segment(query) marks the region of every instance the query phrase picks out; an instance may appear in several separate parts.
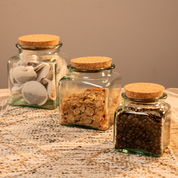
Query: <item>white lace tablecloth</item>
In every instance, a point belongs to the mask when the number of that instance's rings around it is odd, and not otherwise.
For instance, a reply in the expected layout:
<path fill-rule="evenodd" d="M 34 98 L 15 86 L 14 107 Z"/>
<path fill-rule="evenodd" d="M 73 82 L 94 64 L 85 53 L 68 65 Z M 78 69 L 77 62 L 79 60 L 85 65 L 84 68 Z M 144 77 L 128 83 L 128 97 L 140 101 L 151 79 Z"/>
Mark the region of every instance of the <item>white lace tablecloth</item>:
<path fill-rule="evenodd" d="M 86 177 L 89 178 L 101 178 L 105 177 L 109 178 L 122 177 L 128 177 L 139 178 L 152 177 L 171 178 L 178 177 L 178 161 L 177 163 L 178 153 L 178 89 L 166 89 L 168 96 L 167 102 L 171 104 L 172 108 L 172 116 L 171 141 L 170 145 L 161 158 L 155 158 L 115 152 L 113 148 L 112 137 L 112 128 L 107 131 L 101 131 L 73 128 L 61 126 L 58 121 L 58 109 L 54 110 L 35 109 L 24 107 L 13 107 L 8 105 L 8 93 L 4 90 L 0 90 L 0 155 L 0 177 L 3 178 L 13 177 L 24 178 L 46 178 L 50 177 L 55 178 L 59 177 L 70 178 Z"/>

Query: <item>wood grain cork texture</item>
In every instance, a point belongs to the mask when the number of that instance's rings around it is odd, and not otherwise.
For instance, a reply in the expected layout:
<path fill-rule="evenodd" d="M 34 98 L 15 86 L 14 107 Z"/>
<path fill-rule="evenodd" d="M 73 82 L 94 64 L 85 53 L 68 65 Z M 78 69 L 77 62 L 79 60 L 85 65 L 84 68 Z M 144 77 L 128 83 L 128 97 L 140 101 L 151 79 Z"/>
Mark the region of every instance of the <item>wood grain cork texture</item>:
<path fill-rule="evenodd" d="M 132 84 L 128 84 L 124 86 L 124 87 L 127 97 L 137 99 L 150 99 L 155 98 L 162 97 L 164 89 L 165 89 L 164 86 L 158 84 L 152 83 L 130 83 Z"/>
<path fill-rule="evenodd" d="M 76 68 L 85 69 L 93 69 L 106 68 L 111 67 L 112 58 L 99 56 L 88 56 L 90 57 L 85 57 L 75 58 L 70 61 L 72 66 Z"/>
<path fill-rule="evenodd" d="M 23 46 L 41 47 L 48 46 L 54 46 L 59 44 L 60 37 L 55 35 L 45 34 L 31 34 L 33 35 L 28 35 L 22 36 L 18 38 L 19 44 Z"/>

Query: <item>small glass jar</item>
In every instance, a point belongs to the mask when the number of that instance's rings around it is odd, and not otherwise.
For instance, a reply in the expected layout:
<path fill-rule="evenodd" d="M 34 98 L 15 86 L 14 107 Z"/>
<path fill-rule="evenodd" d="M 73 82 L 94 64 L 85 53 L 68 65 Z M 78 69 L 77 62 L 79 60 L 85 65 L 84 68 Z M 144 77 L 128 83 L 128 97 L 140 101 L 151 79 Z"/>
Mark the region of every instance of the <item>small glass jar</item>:
<path fill-rule="evenodd" d="M 68 65 L 69 73 L 62 78 L 59 83 L 59 117 L 61 125 L 72 126 L 93 129 L 106 130 L 113 124 L 114 118 L 114 114 L 115 110 L 120 103 L 121 83 L 121 76 L 117 73 L 112 71 L 115 67 L 115 65 L 110 63 L 108 66 L 109 67 L 101 65 L 103 60 L 101 59 L 112 59 L 110 58 L 94 56 L 92 57 L 76 58 L 79 62 L 84 61 L 81 65 L 75 66 L 74 63 Z M 92 61 L 96 61 L 101 62 L 100 64 L 94 63 L 94 67 L 91 67 Z M 89 59 L 87 62 L 85 62 L 85 59 Z"/>
<path fill-rule="evenodd" d="M 19 43 L 16 44 L 17 49 L 18 47 L 19 53 L 9 59 L 8 64 L 8 85 L 10 92 L 10 105 L 15 106 L 25 106 L 38 108 L 51 109 L 55 109 L 58 105 L 58 83 L 60 79 L 67 73 L 67 65 L 66 61 L 69 60 L 67 55 L 59 51 L 62 45 L 59 41 L 59 37 L 54 35 L 45 35 L 41 34 L 39 35 L 29 35 L 23 36 L 19 38 Z"/>
<path fill-rule="evenodd" d="M 120 152 L 151 156 L 156 157 L 162 155 L 165 148 L 169 145 L 170 139 L 170 132 L 171 114 L 170 105 L 164 101 L 167 97 L 167 93 L 163 93 L 163 96 L 161 97 L 150 99 L 144 99 L 130 98 L 126 96 L 126 93 L 122 93 L 122 97 L 124 100 L 117 109 L 115 113 L 114 126 L 114 147 L 116 151 Z"/>

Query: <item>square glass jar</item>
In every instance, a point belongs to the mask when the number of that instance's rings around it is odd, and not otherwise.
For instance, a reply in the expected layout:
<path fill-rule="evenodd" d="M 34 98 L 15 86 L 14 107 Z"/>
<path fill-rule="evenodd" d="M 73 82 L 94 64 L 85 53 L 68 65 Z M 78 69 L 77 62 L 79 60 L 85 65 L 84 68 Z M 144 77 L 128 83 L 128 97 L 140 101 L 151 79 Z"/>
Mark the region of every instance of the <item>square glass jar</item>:
<path fill-rule="evenodd" d="M 112 71 L 115 67 L 114 63 L 108 67 L 102 68 L 102 65 L 100 68 L 96 67 L 92 68 L 84 68 L 75 67 L 71 64 L 68 64 L 69 73 L 62 78 L 59 83 L 59 116 L 60 124 L 66 126 L 96 129 L 103 130 L 107 130 L 112 124 L 113 126 L 115 108 L 116 109 L 120 103 L 121 83 L 121 76 L 117 73 Z M 88 57 L 97 60 L 99 57 Z M 85 63 L 85 65 L 89 65 L 89 63 Z M 97 64 L 93 65 L 97 67 Z"/>
<path fill-rule="evenodd" d="M 126 93 L 121 93 L 124 100 L 117 109 L 115 113 L 113 137 L 114 139 L 114 147 L 116 151 L 120 152 L 136 154 L 150 156 L 157 157 L 161 156 L 166 148 L 170 142 L 170 134 L 171 114 L 170 105 L 164 101 L 167 97 L 167 94 L 164 92 L 162 97 L 150 99 L 135 99 L 127 97 Z"/>
<path fill-rule="evenodd" d="M 58 105 L 58 83 L 60 79 L 67 73 L 67 65 L 66 60 L 68 60 L 68 56 L 60 52 L 61 45 L 63 44 L 57 40 L 59 40 L 58 36 L 48 35 L 28 35 L 23 37 L 24 41 L 20 39 L 16 46 L 20 52 L 18 54 L 10 58 L 8 62 L 8 85 L 10 93 L 10 105 L 15 106 L 25 106 L 38 108 L 49 109 L 55 109 Z M 41 41 L 45 38 L 46 41 Z M 52 41 L 50 40 L 52 36 Z"/>

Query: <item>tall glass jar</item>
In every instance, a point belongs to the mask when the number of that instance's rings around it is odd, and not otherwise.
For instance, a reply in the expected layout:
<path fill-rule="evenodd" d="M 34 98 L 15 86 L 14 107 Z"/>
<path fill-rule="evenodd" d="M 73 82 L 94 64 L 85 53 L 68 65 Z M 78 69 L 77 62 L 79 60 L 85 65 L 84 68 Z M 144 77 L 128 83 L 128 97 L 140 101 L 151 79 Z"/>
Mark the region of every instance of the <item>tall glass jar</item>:
<path fill-rule="evenodd" d="M 113 123 L 115 110 L 120 103 L 121 81 L 121 76 L 117 73 L 112 71 L 115 67 L 115 65 L 111 63 L 111 58 L 95 56 L 90 57 L 76 58 L 71 60 L 71 64 L 68 65 L 69 73 L 62 78 L 59 83 L 59 116 L 61 125 L 81 127 L 84 128 L 91 128 L 95 129 L 104 130 L 108 129 Z"/>
<path fill-rule="evenodd" d="M 115 113 L 114 130 L 114 146 L 115 150 L 120 152 L 137 154 L 157 157 L 162 155 L 165 148 L 169 145 L 170 139 L 170 132 L 171 114 L 170 105 L 164 101 L 167 97 L 167 94 L 165 93 L 158 97 L 152 98 L 138 98 L 137 95 L 132 95 L 135 97 L 128 97 L 127 93 L 122 93 L 122 97 L 124 100 L 117 109 Z M 139 91 L 141 91 L 141 87 L 139 87 Z M 146 91 L 145 94 L 149 94 Z M 144 95 L 143 91 L 141 94 Z"/>
<path fill-rule="evenodd" d="M 18 47 L 19 53 L 9 59 L 8 64 L 8 85 L 10 93 L 10 104 L 13 106 L 25 106 L 38 108 L 51 109 L 55 109 L 58 104 L 58 83 L 60 79 L 67 73 L 67 64 L 68 56 L 60 51 L 62 44 L 59 40 L 59 37 L 54 35 L 47 35 L 40 34 L 36 35 L 28 35 L 19 37 L 19 43 L 16 44 L 17 49 Z"/>

